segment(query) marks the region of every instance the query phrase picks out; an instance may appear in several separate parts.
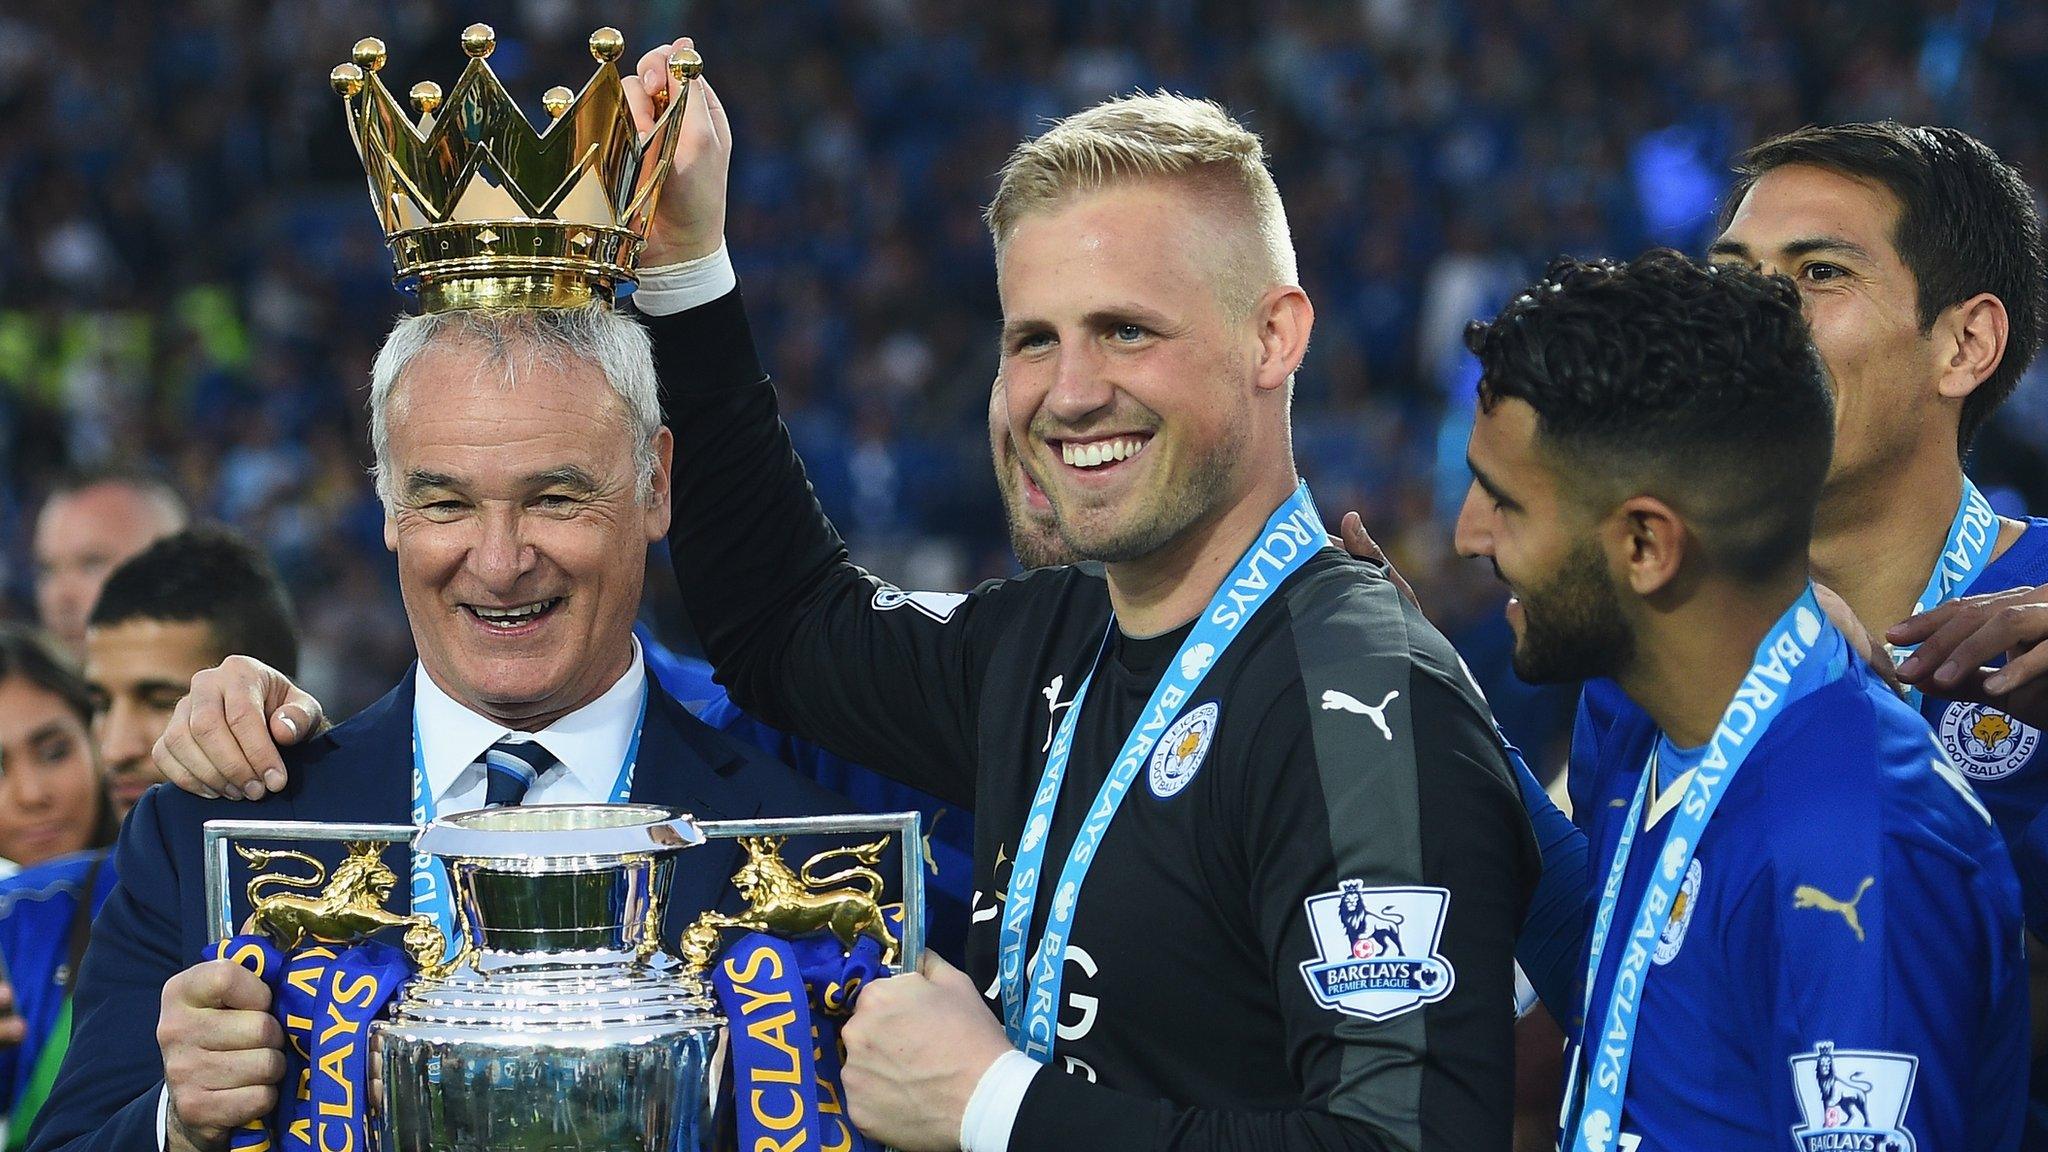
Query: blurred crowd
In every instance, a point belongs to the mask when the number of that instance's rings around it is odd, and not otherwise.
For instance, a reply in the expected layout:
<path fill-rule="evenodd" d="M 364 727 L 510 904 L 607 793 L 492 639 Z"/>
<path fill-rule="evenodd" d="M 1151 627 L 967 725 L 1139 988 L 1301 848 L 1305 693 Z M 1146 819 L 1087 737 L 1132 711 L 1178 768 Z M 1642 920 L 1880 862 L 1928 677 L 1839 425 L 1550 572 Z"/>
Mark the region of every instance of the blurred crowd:
<path fill-rule="evenodd" d="M 237 526 L 265 545 L 295 594 L 304 634 L 302 680 L 344 716 L 390 685 L 412 652 L 366 469 L 365 386 L 375 345 L 401 307 L 327 71 L 365 34 L 388 42 L 390 87 L 456 78 L 459 28 L 482 19 L 499 32 L 493 67 L 538 120 L 541 90 L 588 77 L 587 33 L 605 23 L 625 30 L 631 55 L 680 31 L 696 36 L 737 132 L 730 242 L 765 354 L 820 495 L 861 558 L 904 586 L 960 587 L 1010 569 L 983 424 L 998 319 L 989 246 L 978 215 L 1008 148 L 1045 121 L 1121 91 L 1162 88 L 1219 99 L 1266 137 L 1318 321 L 1297 397 L 1297 454 L 1327 516 L 1358 508 L 1484 681 L 1507 728 L 1551 767 L 1571 700 L 1512 680 L 1493 574 L 1448 552 L 1475 372 L 1458 334 L 1556 255 L 1630 254 L 1659 243 L 1698 253 L 1711 233 L 1730 158 L 1748 142 L 1805 123 L 1889 117 L 1965 127 L 2039 181 L 2048 161 L 2048 5 L 1997 0 L 1704 0 L 1648 3 L 1614 0 L 1053 0 L 991 6 L 966 0 L 74 0 L 0 8 L 0 616 L 29 617 L 28 525 L 44 493 L 67 468 L 113 463 L 159 468 L 205 517 Z M 2003 511 L 2048 511 L 2048 386 L 2031 379 L 1980 442 L 1972 471 Z M 688 646 L 674 610 L 649 604 L 656 629 Z"/>

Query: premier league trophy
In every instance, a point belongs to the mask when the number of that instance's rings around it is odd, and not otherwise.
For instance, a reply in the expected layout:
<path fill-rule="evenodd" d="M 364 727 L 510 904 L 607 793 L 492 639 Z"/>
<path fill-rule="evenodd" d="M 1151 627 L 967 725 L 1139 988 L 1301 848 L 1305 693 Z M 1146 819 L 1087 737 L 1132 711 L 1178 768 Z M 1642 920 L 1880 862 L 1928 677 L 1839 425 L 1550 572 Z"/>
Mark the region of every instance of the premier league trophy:
<path fill-rule="evenodd" d="M 391 1152 L 679 1152 L 728 1148 L 756 1126 L 786 1134 L 796 1118 L 815 1127 L 822 1146 L 866 1148 L 838 1100 L 836 1027 L 861 985 L 918 953 L 922 918 L 921 858 L 914 847 L 902 851 L 904 914 L 899 920 L 878 902 L 885 884 L 875 868 L 892 835 L 902 847 L 920 844 L 918 814 L 701 823 L 664 808 L 626 804 L 513 806 L 449 816 L 416 831 L 411 826 L 209 822 L 206 831 L 208 897 L 218 955 L 252 966 L 276 988 L 276 1010 L 289 1038 L 286 1092 L 271 1123 L 252 1125 L 235 1148 L 376 1148 Z M 660 935 L 675 858 L 712 840 L 737 838 L 745 855 L 732 880 L 746 904 L 738 915 L 705 910 L 681 933 L 678 956 L 663 949 Z M 448 941 L 430 911 L 398 915 L 382 907 L 397 879 L 380 854 L 391 841 L 406 842 L 444 878 L 458 938 Z M 820 853 L 794 869 L 779 854 L 787 835 L 874 836 L 882 838 Z M 253 869 L 243 935 L 228 938 L 230 850 Z M 242 841 L 345 840 L 346 856 L 330 871 L 303 851 L 249 849 Z M 367 937 L 401 932 L 404 954 Z M 815 870 L 835 856 L 852 862 L 822 877 Z M 305 876 L 262 871 L 286 863 Z"/>

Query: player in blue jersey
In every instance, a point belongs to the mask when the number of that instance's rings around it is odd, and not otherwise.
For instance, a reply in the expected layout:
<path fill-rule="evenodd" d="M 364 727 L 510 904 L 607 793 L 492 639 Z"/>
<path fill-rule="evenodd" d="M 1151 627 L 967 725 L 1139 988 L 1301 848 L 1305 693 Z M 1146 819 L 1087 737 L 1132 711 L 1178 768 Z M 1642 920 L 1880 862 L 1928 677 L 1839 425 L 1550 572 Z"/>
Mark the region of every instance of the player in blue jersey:
<path fill-rule="evenodd" d="M 1859 618 L 1877 632 L 1957 596 L 1988 593 L 2048 581 L 2048 521 L 1997 518 L 1964 475 L 1963 458 L 1978 431 L 2015 388 L 2038 346 L 2048 276 L 2033 195 L 2015 170 L 1962 131 L 1878 124 L 1806 129 L 1765 142 L 1746 153 L 1713 258 L 1750 263 L 1791 276 L 1800 286 L 1817 345 L 1835 383 L 1841 412 L 1836 449 L 1817 517 L 1812 559 L 1816 579 L 1839 592 Z M 1945 700 L 1937 682 L 1914 701 L 2007 832 L 2037 935 L 2048 927 L 2048 825 L 2028 832 L 2048 799 L 2048 752 L 2037 729 L 1980 703 Z M 1924 669 L 1911 662 L 1902 673 L 1924 682 Z"/>
<path fill-rule="evenodd" d="M 1894 642 L 1917 707 L 2005 832 L 2034 934 L 2036 1038 L 2027 1148 L 2048 1148 L 2048 968 L 2048 821 L 2048 760 L 2038 714 L 2016 716 L 2001 691 L 1981 691 L 1982 676 L 1933 678 L 1959 637 L 1943 636 L 1928 659 L 1914 660 L 1911 646 L 1929 637 L 1929 627 L 1892 630 L 1902 619 L 1966 595 L 1981 597 L 2048 580 L 2048 521 L 1996 518 L 1968 483 L 1962 464 L 1973 438 L 2014 390 L 2040 345 L 2048 271 L 2034 198 L 2019 174 L 1986 146 L 1958 130 L 1882 123 L 1804 129 L 1757 145 L 1744 156 L 1712 258 L 1753 264 L 1798 282 L 1816 343 L 1836 388 L 1840 410 L 1834 459 L 1819 505 L 1812 556 L 1815 578 L 1840 593 L 1862 622 Z M 1599 723 L 1600 692 L 1589 687 L 1580 727 Z M 1975 645 L 1965 655 L 1972 670 L 1989 655 Z"/>
<path fill-rule="evenodd" d="M 1736 268 L 1707 269 L 1672 253 L 1652 253 L 1628 265 L 1565 263 L 1468 338 L 1483 370 L 1470 454 L 1475 481 L 1457 525 L 1460 552 L 1489 558 L 1511 588 L 1516 672 L 1535 683 L 1608 676 L 1635 708 L 1595 733 L 1597 774 L 1583 786 L 1596 885 L 1583 1044 L 1574 1052 L 1565 1116 L 1567 1149 L 1778 1149 L 1789 1136 L 1805 1151 L 2018 1147 L 2028 1039 L 2018 886 L 1997 829 L 1916 716 L 1857 657 L 1814 600 L 1806 560 L 1836 417 L 1791 284 Z"/>

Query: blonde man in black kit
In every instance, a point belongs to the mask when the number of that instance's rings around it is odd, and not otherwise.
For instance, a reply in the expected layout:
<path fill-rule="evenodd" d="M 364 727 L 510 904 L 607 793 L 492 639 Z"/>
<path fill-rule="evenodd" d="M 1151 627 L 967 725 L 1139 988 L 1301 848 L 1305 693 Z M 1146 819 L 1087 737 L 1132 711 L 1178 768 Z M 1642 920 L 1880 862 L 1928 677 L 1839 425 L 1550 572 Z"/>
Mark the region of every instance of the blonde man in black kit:
<path fill-rule="evenodd" d="M 1103 567 L 1045 569 L 962 596 L 890 589 L 853 565 L 811 498 L 754 352 L 721 237 L 727 130 L 713 98 L 685 144 L 636 296 L 654 334 L 679 447 L 672 549 L 689 612 L 737 703 L 916 785 L 977 807 L 976 885 L 1002 909 L 973 926 L 967 975 L 942 965 L 868 988 L 848 1032 L 847 1106 L 867 1133 L 902 1148 L 1500 1148 L 1509 1141 L 1511 949 L 1538 863 L 1513 776 L 1481 702 L 1448 646 L 1374 568 L 1327 547 L 1320 520 L 1298 495 L 1288 436 L 1288 392 L 1313 322 L 1259 141 L 1212 104 L 1144 96 L 1081 112 L 1018 150 L 992 213 L 1004 306 L 1002 398 L 1022 469 L 1047 497 L 1065 545 Z M 1344 900 L 1371 908 L 1380 933 L 1350 931 Z M 1055 960 L 1030 963 L 1051 923 Z M 1049 757 L 1074 779 L 1044 784 Z"/>

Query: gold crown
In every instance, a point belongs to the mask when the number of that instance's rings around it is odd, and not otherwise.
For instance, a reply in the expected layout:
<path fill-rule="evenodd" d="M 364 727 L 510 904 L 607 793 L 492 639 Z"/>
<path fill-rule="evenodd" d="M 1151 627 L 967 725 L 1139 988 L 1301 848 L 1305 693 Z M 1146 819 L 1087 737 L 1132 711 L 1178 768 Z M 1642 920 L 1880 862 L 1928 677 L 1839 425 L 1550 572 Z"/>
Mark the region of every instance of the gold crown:
<path fill-rule="evenodd" d="M 620 31 L 601 27 L 588 41 L 599 68 L 580 93 L 556 86 L 541 97 L 552 122 L 537 132 L 486 62 L 495 47 L 495 32 L 485 24 L 465 28 L 461 44 L 470 61 L 447 98 L 433 81 L 413 85 L 409 94 L 419 117 L 410 116 L 377 75 L 387 59 L 383 42 L 367 37 L 353 46 L 353 62 L 336 66 L 329 79 L 345 101 L 349 125 L 396 266 L 395 285 L 418 294 L 422 310 L 565 307 L 611 296 L 619 281 L 630 281 L 669 166 L 692 79 L 702 72 L 701 58 L 689 50 L 668 56 L 667 73 L 684 84 L 672 103 L 665 89 L 654 94 L 659 117 L 644 138 L 637 132 L 616 64 L 625 47 Z"/>

